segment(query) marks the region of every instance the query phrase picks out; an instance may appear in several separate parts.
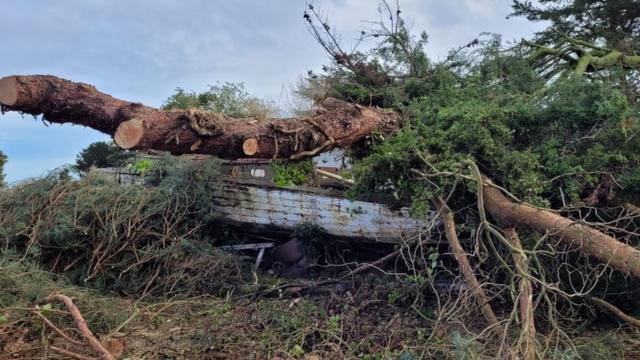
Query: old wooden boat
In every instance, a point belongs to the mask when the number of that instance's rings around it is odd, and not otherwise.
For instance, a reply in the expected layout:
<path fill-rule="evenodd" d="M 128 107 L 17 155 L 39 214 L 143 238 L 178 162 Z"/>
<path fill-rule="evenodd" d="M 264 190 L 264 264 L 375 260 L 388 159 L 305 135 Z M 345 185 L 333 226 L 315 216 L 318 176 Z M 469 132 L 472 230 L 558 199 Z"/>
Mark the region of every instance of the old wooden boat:
<path fill-rule="evenodd" d="M 223 183 L 212 198 L 213 207 L 218 213 L 220 222 L 240 227 L 246 231 L 270 236 L 293 230 L 298 224 L 305 223 L 315 224 L 323 228 L 327 234 L 337 240 L 369 242 L 376 243 L 396 243 L 414 241 L 429 221 L 415 219 L 410 216 L 408 207 L 394 208 L 379 202 L 352 200 L 345 196 L 343 184 L 327 176 L 316 175 L 312 184 L 280 187 L 273 180 L 275 174 L 270 161 L 259 160 L 222 161 Z M 134 182 L 138 175 L 133 170 L 109 168 L 97 170 L 121 182 Z M 322 173 L 336 173 L 337 168 L 319 167 Z"/>

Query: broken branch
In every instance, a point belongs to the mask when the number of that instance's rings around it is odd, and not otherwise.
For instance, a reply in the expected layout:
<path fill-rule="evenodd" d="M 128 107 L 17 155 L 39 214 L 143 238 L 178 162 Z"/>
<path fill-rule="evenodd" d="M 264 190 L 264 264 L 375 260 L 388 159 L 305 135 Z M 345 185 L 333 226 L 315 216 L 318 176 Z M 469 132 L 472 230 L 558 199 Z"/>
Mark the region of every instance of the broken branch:
<path fill-rule="evenodd" d="M 483 189 L 484 205 L 491 215 L 507 227 L 518 224 L 525 225 L 536 231 L 554 235 L 560 240 L 619 271 L 635 276 L 640 278 L 640 250 L 621 242 L 606 234 L 592 227 L 564 217 L 551 211 L 535 207 L 524 202 L 516 203 L 508 199 L 499 189 L 495 187 L 490 179 L 483 177 Z"/>
<path fill-rule="evenodd" d="M 607 310 L 613 314 L 620 319 L 630 324 L 640 328 L 640 320 L 635 318 L 628 315 L 618 308 L 612 304 L 602 299 L 595 297 L 591 297 L 591 301 L 595 304 Z"/>
<path fill-rule="evenodd" d="M 452 211 L 442 199 L 437 199 L 435 203 L 438 213 L 442 219 L 444 224 L 446 236 L 448 240 L 451 250 L 458 264 L 460 271 L 473 292 L 477 303 L 480 308 L 483 315 L 488 324 L 493 327 L 495 333 L 502 333 L 502 328 L 491 306 L 487 296 L 475 275 L 463 248 L 460 243 L 457 235 Z"/>
<path fill-rule="evenodd" d="M 73 303 L 72 299 L 67 296 L 60 294 L 53 294 L 55 295 L 50 295 L 40 301 L 39 303 L 47 303 L 58 302 L 64 304 L 69 311 L 75 322 L 76 326 L 81 333 L 87 340 L 93 349 L 100 354 L 100 359 L 105 360 L 114 360 L 114 357 L 104 348 L 100 342 L 92 333 L 88 327 L 84 318 L 77 307 Z"/>

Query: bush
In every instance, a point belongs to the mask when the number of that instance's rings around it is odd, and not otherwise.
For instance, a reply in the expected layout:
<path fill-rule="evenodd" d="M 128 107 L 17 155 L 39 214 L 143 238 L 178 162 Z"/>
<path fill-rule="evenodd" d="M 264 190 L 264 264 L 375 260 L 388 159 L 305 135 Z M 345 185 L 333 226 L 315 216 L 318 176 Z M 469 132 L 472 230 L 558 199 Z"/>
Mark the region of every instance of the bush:
<path fill-rule="evenodd" d="M 85 173 L 92 167 L 104 168 L 105 167 L 121 167 L 127 164 L 127 163 L 134 155 L 132 152 L 120 149 L 118 146 L 112 143 L 102 142 L 96 142 L 91 144 L 77 155 L 74 170 L 81 173 Z"/>
<path fill-rule="evenodd" d="M 221 85 L 211 85 L 207 91 L 198 93 L 194 92 L 188 92 L 181 88 L 176 88 L 176 93 L 167 99 L 162 107 L 167 110 L 176 109 L 198 109 L 226 114 L 235 117 L 271 117 L 277 114 L 278 110 L 274 104 L 252 97 L 245 91 L 243 83 L 225 83 Z"/>
<path fill-rule="evenodd" d="M 4 166 L 7 160 L 7 158 L 5 154 L 0 151 L 0 187 L 2 187 L 5 185 L 4 181 L 5 177 L 4 170 Z"/>
<path fill-rule="evenodd" d="M 121 185 L 90 174 L 77 181 L 60 172 L 55 172 L 43 178 L 24 183 L 0 194 L 0 242 L 3 248 L 23 255 L 28 260 L 41 265 L 44 269 L 66 275 L 72 283 L 91 286 L 104 292 L 114 291 L 129 294 L 149 294 L 162 296 L 199 294 L 226 293 L 242 282 L 242 266 L 234 257 L 222 253 L 213 246 L 227 235 L 226 229 L 213 223 L 215 216 L 209 198 L 216 185 L 218 167 L 216 161 L 195 163 L 173 159 L 164 159 L 156 162 L 149 172 L 148 183 L 155 186 Z"/>

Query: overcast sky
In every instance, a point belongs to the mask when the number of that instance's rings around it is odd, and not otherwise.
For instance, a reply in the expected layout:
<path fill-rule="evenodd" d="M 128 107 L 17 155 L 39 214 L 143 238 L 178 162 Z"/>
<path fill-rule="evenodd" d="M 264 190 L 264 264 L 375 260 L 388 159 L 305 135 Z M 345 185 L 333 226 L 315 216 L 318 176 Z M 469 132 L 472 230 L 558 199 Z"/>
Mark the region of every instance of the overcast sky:
<path fill-rule="evenodd" d="M 99 90 L 123 99 L 158 107 L 178 86 L 190 90 L 201 90 L 217 82 L 244 82 L 246 89 L 254 95 L 282 103 L 295 82 L 309 70 L 318 70 L 329 60 L 309 34 L 302 17 L 306 2 L 298 0 L 2 0 L 0 7 L 0 33 L 4 34 L 0 46 L 0 77 L 17 74 L 50 74 L 95 85 Z M 468 42 L 483 32 L 501 33 L 506 41 L 528 37 L 542 26 L 519 18 L 506 20 L 512 0 L 401 0 L 403 14 L 414 33 L 426 30 L 431 38 L 427 50 L 430 57 L 441 60 L 451 48 Z M 53 125 L 46 127 L 40 120 L 9 113 L 0 117 L 0 149 L 10 158 L 5 170 L 10 183 L 30 177 L 38 176 L 61 165 L 74 162 L 77 153 L 92 142 L 110 138 L 93 130 L 71 125 Z M 377 0 L 315 0 L 314 5 L 329 17 L 333 29 L 342 34 L 342 43 L 351 44 L 367 20 L 378 20 Z"/>

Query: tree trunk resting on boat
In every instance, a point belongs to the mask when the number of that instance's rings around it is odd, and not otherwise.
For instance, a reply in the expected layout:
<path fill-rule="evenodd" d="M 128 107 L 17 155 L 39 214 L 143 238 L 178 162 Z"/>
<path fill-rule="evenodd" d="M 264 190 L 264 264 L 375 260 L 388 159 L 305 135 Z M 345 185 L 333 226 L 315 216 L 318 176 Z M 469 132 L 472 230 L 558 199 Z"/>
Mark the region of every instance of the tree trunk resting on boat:
<path fill-rule="evenodd" d="M 98 91 L 92 86 L 45 75 L 28 76 L 11 76 L 0 79 L 0 103 L 2 111 L 17 111 L 34 115 L 41 114 L 50 122 L 80 124 L 110 134 L 118 145 L 127 149 L 148 149 L 165 150 L 175 154 L 190 153 L 208 154 L 227 159 L 246 158 L 282 158 L 297 159 L 314 156 L 323 152 L 357 143 L 376 133 L 390 134 L 398 128 L 398 117 L 392 112 L 348 103 L 334 99 L 327 99 L 313 116 L 288 119 L 235 119 L 221 114 L 192 110 L 178 110 L 164 111 L 117 99 Z M 553 235 L 559 240 L 571 246 L 621 272 L 640 277 L 640 251 L 591 226 L 574 221 L 545 209 L 538 209 L 525 203 L 515 203 L 506 198 L 500 191 L 490 186 L 491 179 L 483 179 L 477 167 L 478 193 L 485 198 L 479 208 L 484 214 L 485 208 L 497 220 L 511 227 L 526 225 L 536 231 Z"/>
<path fill-rule="evenodd" d="M 3 111 L 15 111 L 35 115 L 43 114 L 45 121 L 57 123 L 71 123 L 86 126 L 111 135 L 117 145 L 125 149 L 151 149 L 168 151 L 174 154 L 194 153 L 215 155 L 220 158 L 232 159 L 241 158 L 278 158 L 297 159 L 314 156 L 321 152 L 354 144 L 376 133 L 390 134 L 398 127 L 398 117 L 392 112 L 370 107 L 365 107 L 330 98 L 325 100 L 312 116 L 283 119 L 249 118 L 234 118 L 223 114 L 197 110 L 160 110 L 138 103 L 120 100 L 100 92 L 88 84 L 73 82 L 49 75 L 31 75 L 27 76 L 11 76 L 0 79 L 0 102 Z"/>

